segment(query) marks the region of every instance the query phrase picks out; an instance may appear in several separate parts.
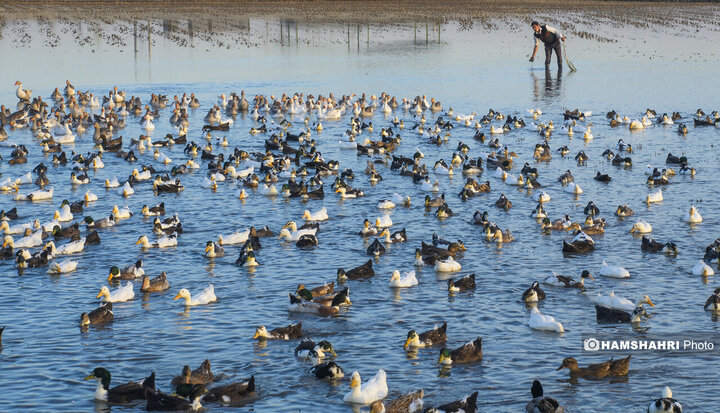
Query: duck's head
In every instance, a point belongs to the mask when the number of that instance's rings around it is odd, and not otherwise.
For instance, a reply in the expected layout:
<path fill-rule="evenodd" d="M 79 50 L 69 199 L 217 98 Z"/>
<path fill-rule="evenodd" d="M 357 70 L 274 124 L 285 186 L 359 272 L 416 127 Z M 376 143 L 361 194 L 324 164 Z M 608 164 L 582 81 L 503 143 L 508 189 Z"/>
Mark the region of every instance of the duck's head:
<path fill-rule="evenodd" d="M 564 368 L 568 368 L 570 370 L 574 370 L 578 368 L 578 365 L 577 360 L 571 357 L 569 357 L 564 359 L 561 365 L 561 366 L 556 369 L 558 371 Z"/>
<path fill-rule="evenodd" d="M 80 319 L 80 326 L 86 326 L 90 325 L 90 321 L 89 316 L 87 313 L 82 313 Z"/>
<path fill-rule="evenodd" d="M 452 360 L 450 352 L 447 348 L 442 348 L 439 355 L 438 364 L 448 365 L 452 364 Z"/>
<path fill-rule="evenodd" d="M 565 231 L 569 231 L 582 230 L 582 229 L 579 223 L 573 223 L 565 229 L 567 230 Z"/>
<path fill-rule="evenodd" d="M 419 337 L 416 331 L 414 330 L 410 330 L 407 335 L 406 341 L 403 347 L 406 349 L 411 345 L 415 345 L 419 344 Z"/>
<path fill-rule="evenodd" d="M 262 338 L 268 338 L 270 337 L 266 328 L 266 327 L 261 325 L 257 327 L 256 331 L 253 337 L 253 339 Z"/>
<path fill-rule="evenodd" d="M 111 375 L 109 371 L 101 367 L 97 367 L 99 368 L 95 368 L 91 374 L 84 378 L 84 380 L 88 380 L 95 379 L 101 382 L 105 390 L 109 390 L 109 386 L 111 379 Z"/>
<path fill-rule="evenodd" d="M 583 270 L 581 274 L 581 278 L 584 279 L 589 279 L 594 280 L 594 278 L 588 270 Z"/>
<path fill-rule="evenodd" d="M 187 289 L 183 288 L 178 293 L 174 298 L 173 300 L 177 300 L 181 298 L 185 299 L 186 301 L 191 299 L 191 297 L 190 293 Z"/>
<path fill-rule="evenodd" d="M 645 295 L 639 299 L 636 304 L 636 306 L 640 306 L 643 304 L 647 304 L 653 307 L 655 307 L 655 305 L 650 299 L 648 295 Z"/>
<path fill-rule="evenodd" d="M 324 352 L 329 353 L 336 357 L 337 355 L 334 350 L 332 345 L 329 341 L 325 340 L 323 340 L 316 345 L 316 348 L 318 348 Z"/>
<path fill-rule="evenodd" d="M 115 266 L 112 266 L 109 272 L 108 281 L 110 281 L 115 277 L 119 276 L 120 272 L 119 268 Z"/>
<path fill-rule="evenodd" d="M 100 290 L 100 291 L 96 297 L 97 298 L 104 297 L 108 297 L 110 296 L 110 292 L 107 286 L 103 286 Z"/>
<path fill-rule="evenodd" d="M 206 244 L 205 252 L 206 254 L 211 251 L 214 250 L 214 243 L 212 241 L 208 241 Z"/>
<path fill-rule="evenodd" d="M 140 244 L 144 246 L 149 244 L 149 240 L 147 236 L 145 235 L 143 235 L 139 237 L 140 238 L 136 241 L 136 245 Z"/>
<path fill-rule="evenodd" d="M 356 371 L 352 373 L 350 387 L 351 389 L 360 388 L 361 384 L 361 379 L 359 373 Z"/>

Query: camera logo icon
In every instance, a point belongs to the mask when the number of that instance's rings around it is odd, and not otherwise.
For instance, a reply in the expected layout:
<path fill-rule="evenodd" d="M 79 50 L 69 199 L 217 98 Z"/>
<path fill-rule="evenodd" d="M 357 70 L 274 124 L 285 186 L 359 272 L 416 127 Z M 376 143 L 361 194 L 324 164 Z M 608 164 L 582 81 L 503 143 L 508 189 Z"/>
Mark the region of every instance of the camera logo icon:
<path fill-rule="evenodd" d="M 598 351 L 600 347 L 600 341 L 595 338 L 589 338 L 584 340 L 583 345 L 585 351 Z"/>

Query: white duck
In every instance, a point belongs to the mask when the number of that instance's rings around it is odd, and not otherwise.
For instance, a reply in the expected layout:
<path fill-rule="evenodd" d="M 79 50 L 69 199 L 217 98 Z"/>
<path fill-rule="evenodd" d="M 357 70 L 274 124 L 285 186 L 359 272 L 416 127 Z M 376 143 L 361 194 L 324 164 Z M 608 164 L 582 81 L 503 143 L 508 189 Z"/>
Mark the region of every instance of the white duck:
<path fill-rule="evenodd" d="M 554 317 L 548 315 L 544 315 L 536 308 L 538 307 L 533 307 L 531 311 L 530 318 L 528 323 L 529 327 L 536 330 L 549 331 L 554 331 L 560 333 L 564 333 L 564 329 L 561 323 L 555 321 Z"/>
<path fill-rule="evenodd" d="M 246 229 L 245 231 L 241 231 L 237 230 L 233 233 L 224 238 L 221 234 L 218 237 L 218 243 L 221 245 L 228 245 L 245 243 L 249 237 L 250 229 Z"/>
<path fill-rule="evenodd" d="M 126 219 L 130 218 L 133 214 L 129 207 L 127 206 L 121 209 L 116 205 L 113 207 L 112 214 L 113 214 L 115 219 Z"/>
<path fill-rule="evenodd" d="M 30 235 L 20 239 L 16 243 L 11 235 L 6 236 L 3 243 L 3 247 L 10 246 L 16 249 L 26 248 L 30 248 L 42 245 L 42 230 L 38 230 Z"/>
<path fill-rule="evenodd" d="M 440 181 L 436 180 L 432 183 L 428 180 L 423 181 L 421 185 L 421 189 L 426 192 L 438 192 L 440 191 L 439 186 L 439 182 Z"/>
<path fill-rule="evenodd" d="M 365 405 L 381 399 L 387 396 L 388 390 L 385 371 L 381 369 L 382 370 L 378 370 L 377 374 L 369 380 L 363 385 L 360 376 L 358 372 L 353 372 L 350 385 L 351 389 L 344 397 L 345 402 Z"/>
<path fill-rule="evenodd" d="M 694 223 L 701 223 L 703 219 L 702 218 L 697 209 L 694 205 L 691 205 L 688 215 L 685 216 L 685 222 L 693 224 Z"/>
<path fill-rule="evenodd" d="M 410 206 L 411 202 L 410 197 L 406 195 L 407 196 L 403 196 L 397 193 L 393 193 L 392 200 L 396 205 Z"/>
<path fill-rule="evenodd" d="M 698 261 L 693 267 L 692 270 L 692 274 L 695 275 L 707 276 L 714 275 L 714 270 L 702 260 Z"/>
<path fill-rule="evenodd" d="M 615 278 L 630 278 L 630 273 L 624 268 L 619 266 L 615 266 L 609 265 L 603 260 L 602 266 L 599 272 L 599 274 L 606 277 Z"/>
<path fill-rule="evenodd" d="M 303 235 L 309 234 L 314 235 L 316 234 L 318 228 L 309 228 L 293 231 L 292 232 L 287 228 L 283 228 L 279 234 L 278 239 L 283 239 L 289 242 L 295 242 Z"/>
<path fill-rule="evenodd" d="M 564 192 L 575 194 L 582 194 L 583 192 L 579 185 L 574 182 L 569 182 L 563 189 Z"/>
<path fill-rule="evenodd" d="M 327 213 L 327 209 L 324 207 L 318 211 L 312 214 L 309 210 L 305 210 L 303 214 L 302 218 L 308 221 L 322 221 L 330 219 Z"/>
<path fill-rule="evenodd" d="M 106 179 L 105 182 L 105 187 L 109 189 L 112 188 L 116 188 L 120 186 L 120 184 L 116 176 L 111 179 Z"/>
<path fill-rule="evenodd" d="M 377 203 L 377 204 L 378 209 L 389 210 L 387 209 L 392 209 L 396 207 L 395 203 L 389 200 L 382 200 Z"/>
<path fill-rule="evenodd" d="M 269 185 L 264 183 L 262 188 L 260 188 L 260 193 L 265 196 L 275 196 L 279 193 L 276 187 L 272 184 Z"/>
<path fill-rule="evenodd" d="M 12 226 L 9 225 L 8 221 L 2 221 L 0 224 L 0 232 L 5 231 L 3 232 L 7 235 L 23 233 L 28 229 L 32 230 L 40 228 L 40 224 L 39 219 L 31 222 L 23 224 L 19 224 Z"/>
<path fill-rule="evenodd" d="M 98 199 L 97 195 L 94 194 L 89 190 L 85 192 L 84 199 L 86 203 L 93 202 L 97 201 Z"/>
<path fill-rule="evenodd" d="M 218 185 L 213 174 L 209 177 L 204 177 L 204 178 L 201 184 L 201 187 L 207 189 L 217 189 Z"/>
<path fill-rule="evenodd" d="M 163 236 L 159 238 L 153 243 L 151 244 L 147 236 L 143 234 L 138 240 L 135 245 L 140 244 L 142 248 L 146 249 L 151 248 L 165 248 L 179 245 L 178 244 L 177 237 L 176 235 L 168 236 Z"/>
<path fill-rule="evenodd" d="M 450 256 L 445 260 L 436 260 L 435 267 L 435 271 L 442 272 L 456 272 L 461 270 L 461 265 Z"/>
<path fill-rule="evenodd" d="M 132 186 L 131 186 L 129 182 L 126 182 L 123 187 L 118 190 L 118 194 L 124 197 L 128 197 L 133 194 L 134 194 L 134 190 Z"/>
<path fill-rule="evenodd" d="M 652 232 L 652 227 L 649 223 L 642 219 L 639 220 L 639 221 L 634 224 L 630 231 L 630 233 L 636 233 L 643 234 Z"/>
<path fill-rule="evenodd" d="M 191 306 L 204 305 L 218 300 L 214 292 L 214 286 L 211 284 L 201 292 L 194 297 L 191 296 L 190 292 L 186 289 L 182 288 L 174 298 L 175 300 L 183 297 L 185 306 Z"/>
<path fill-rule="evenodd" d="M 393 224 L 392 220 L 389 215 L 386 214 L 381 217 L 377 217 L 375 223 L 375 227 L 378 228 L 388 228 L 392 226 Z"/>
<path fill-rule="evenodd" d="M 413 286 L 418 285 L 418 281 L 414 270 L 407 272 L 402 276 L 399 271 L 395 270 L 392 275 L 390 279 L 390 287 L 404 288 Z"/>
<path fill-rule="evenodd" d="M 596 303 L 605 307 L 631 312 L 635 309 L 635 305 L 629 300 L 623 297 L 615 295 L 614 291 L 611 291 L 606 297 L 599 293 L 595 299 Z M 644 301 L 644 299 L 648 296 L 646 295 L 638 301 L 639 303 Z M 649 297 L 647 299 L 649 302 Z"/>
<path fill-rule="evenodd" d="M 54 261 L 49 264 L 48 274 L 55 274 L 68 273 L 76 270 L 79 261 L 72 261 L 67 259 L 61 262 Z"/>
<path fill-rule="evenodd" d="M 83 251 L 85 247 L 86 238 L 82 236 L 79 240 L 70 242 L 62 245 L 57 249 L 53 241 L 46 242 L 45 248 L 49 250 L 51 256 L 53 257 L 63 255 L 67 255 L 77 253 Z"/>
<path fill-rule="evenodd" d="M 45 190 L 40 190 L 34 191 L 24 196 L 23 195 L 23 200 L 38 201 L 47 200 L 52 199 L 54 192 L 54 188 L 51 187 Z"/>
<path fill-rule="evenodd" d="M 536 193 L 533 197 L 534 200 L 538 202 L 543 203 L 550 201 L 551 197 L 550 196 L 547 192 L 543 191 Z"/>
<path fill-rule="evenodd" d="M 658 189 L 655 193 L 647 194 L 645 201 L 647 204 L 660 202 L 663 201 L 663 195 L 662 190 Z"/>
<path fill-rule="evenodd" d="M 102 296 L 102 301 L 107 302 L 121 302 L 130 300 L 134 298 L 135 294 L 133 290 L 133 284 L 128 281 L 125 285 L 118 288 L 111 292 L 110 291 L 107 286 L 103 286 L 98 294 L 96 298 L 101 298 Z"/>

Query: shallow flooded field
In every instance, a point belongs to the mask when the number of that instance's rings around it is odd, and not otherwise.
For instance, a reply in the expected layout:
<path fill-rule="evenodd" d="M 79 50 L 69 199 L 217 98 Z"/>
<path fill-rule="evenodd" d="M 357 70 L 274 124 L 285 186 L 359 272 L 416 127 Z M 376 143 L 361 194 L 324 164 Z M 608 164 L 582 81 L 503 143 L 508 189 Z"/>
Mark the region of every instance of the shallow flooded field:
<path fill-rule="evenodd" d="M 267 133 L 251 134 L 249 129 L 262 126 L 248 112 L 235 115 L 228 131 L 203 132 L 204 118 L 222 94 L 245 91 L 246 96 L 319 95 L 379 95 L 385 92 L 401 101 L 425 95 L 443 103 L 440 112 L 395 111 L 361 119 L 374 127 L 357 135 L 357 142 L 381 140 L 380 129 L 390 127 L 403 138 L 392 155 L 410 157 L 422 151 L 431 182 L 438 181 L 439 192 L 427 192 L 391 166 L 385 155 L 360 155 L 341 141 L 350 124 L 351 108 L 338 120 L 322 120 L 323 130 L 309 132 L 323 158 L 355 173 L 348 184 L 365 192 L 365 197 L 344 200 L 331 188 L 335 175 L 324 176 L 324 200 L 263 196 L 260 189 L 245 188 L 248 198 L 237 198 L 238 180 L 229 177 L 214 190 L 202 187 L 210 160 L 194 158 L 201 168 L 178 176 L 185 188 L 180 194 L 154 194 L 150 180 L 136 184 L 129 198 L 105 187 L 105 180 L 117 177 L 121 185 L 135 168 L 151 164 L 161 175 L 190 160 L 183 143 L 156 149 L 173 161 L 165 165 L 153 157 L 154 150 L 133 148 L 139 159 L 132 164 L 106 151 L 102 168 L 88 171 L 90 184 L 70 185 L 71 165 L 55 166 L 30 129 L 3 127 L 9 137 L 0 143 L 0 180 L 19 178 L 43 161 L 54 193 L 51 201 L 15 201 L 16 192 L 0 193 L 0 210 L 18 209 L 19 219 L 9 223 L 49 222 L 63 200 L 80 201 L 88 190 L 99 197 L 64 225 L 109 215 L 115 205 L 130 208 L 134 215 L 98 232 L 102 242 L 68 257 L 79 262 L 75 272 L 47 275 L 48 267 L 18 270 L 13 259 L 0 261 L 0 326 L 6 325 L 0 350 L 5 409 L 13 411 L 140 411 L 145 402 L 116 406 L 93 400 L 96 382 L 81 380 L 101 365 L 112 373 L 112 386 L 156 372 L 158 389 L 172 393 L 170 381 L 187 364 L 194 368 L 208 358 L 219 385 L 256 375 L 257 394 L 232 408 L 206 403 L 210 411 L 368 411 L 342 402 L 354 370 L 366 381 L 379 369 L 387 371 L 388 400 L 422 387 L 426 406 L 436 406 L 478 391 L 478 411 L 523 411 L 535 378 L 569 411 L 643 411 L 668 385 L 687 411 L 714 411 L 718 379 L 711 373 L 716 353 L 634 352 L 627 377 L 571 381 L 566 370 L 556 371 L 565 357 L 576 357 L 582 367 L 611 357 L 583 351 L 583 335 L 622 334 L 626 336 L 717 334 L 718 317 L 702 307 L 717 285 L 713 276 L 692 276 L 692 269 L 718 235 L 718 126 L 694 126 L 695 110 L 718 111 L 718 7 L 617 4 L 530 13 L 496 10 L 483 15 L 453 10 L 434 20 L 424 12 L 370 10 L 368 19 L 329 13 L 335 20 L 288 18 L 280 11 L 267 17 L 213 9 L 212 20 L 186 8 L 144 15 L 133 9 L 116 19 L 66 8 L 43 11 L 6 8 L 0 23 L 0 103 L 16 112 L 15 80 L 53 106 L 50 94 L 68 80 L 79 90 L 106 97 L 114 87 L 147 103 L 152 93 L 172 96 L 194 93 L 201 105 L 189 110 L 187 139 L 228 158 L 235 149 L 265 153 L 265 140 L 279 131 L 281 118 L 267 115 Z M 301 224 L 303 212 L 326 208 L 329 219 L 320 223 L 317 246 L 306 250 L 273 237 L 262 238 L 255 269 L 236 265 L 240 245 L 227 245 L 224 257 L 205 258 L 205 243 L 247 228 L 268 226 L 276 235 L 289 219 Z M 518 187 L 487 166 L 476 182 L 489 181 L 491 191 L 465 200 L 458 195 L 467 182 L 458 163 L 453 177 L 432 172 L 436 160 L 450 162 L 462 141 L 472 159 L 491 154 L 493 139 L 518 155 L 508 173 L 518 177 L 525 162 L 536 169 L 541 188 Z M 161 293 L 141 294 L 139 280 L 133 281 L 135 298 L 114 304 L 114 323 L 79 329 L 79 315 L 98 307 L 97 296 L 112 266 L 124 267 L 140 258 L 151 278 L 165 271 L 171 288 Z M 252 338 L 258 325 L 274 328 L 301 322 L 304 336 L 331 341 L 346 378 L 329 383 L 309 374 L 310 362 L 293 356 L 299 341 L 257 341 Z M 396 193 L 409 196 L 412 204 L 391 209 L 392 232 L 406 228 L 407 242 L 387 245 L 387 253 L 373 260 L 374 278 L 337 282 L 337 268 L 351 269 L 371 259 L 365 252 L 375 237 L 359 237 L 364 220 L 383 216 L 376 204 Z M 606 222 L 605 234 L 593 235 L 596 251 L 580 255 L 563 255 L 562 244 L 573 239 L 571 231 L 542 232 L 540 222 L 530 217 L 541 190 L 551 197 L 543 206 L 553 222 L 564 217 L 583 224 L 585 204 L 593 200 Z M 440 347 L 407 352 L 402 349 L 409 330 L 426 331 L 447 321 L 448 349 L 482 336 L 483 361 L 444 368 L 437 364 Z M 566 33 L 568 56 L 579 71 L 545 72 L 539 59 L 531 66 L 531 19 L 549 22 Z M 301 283 L 311 288 L 332 281 L 349 288 L 350 306 L 329 317 L 288 311 L 289 297 Z M 593 300 L 612 291 L 634 302 L 647 294 L 656 307 L 644 307 L 653 316 L 637 324 L 597 324 Z M 463 270 L 450 274 L 415 265 L 415 250 L 435 234 L 450 241 L 462 240 L 467 250 L 456 257 Z M 177 212 L 183 228 L 176 247 L 144 250 L 134 244 L 142 234 L 153 240 L 153 219 L 141 216 L 142 205 L 165 204 L 166 218 Z M 143 133 L 156 142 L 179 133 L 170 123 L 171 107 L 160 109 L 151 132 L 141 127 L 141 116 L 126 115 L 126 126 L 113 135 L 123 137 L 122 151 Z M 539 281 L 547 296 L 536 307 L 563 324 L 565 333 L 530 330 L 531 309 L 520 298 L 533 281 Z M 653 122 L 641 130 L 611 126 L 605 114 L 613 109 L 630 120 L 642 119 L 648 109 L 682 115 L 672 126 Z M 677 244 L 677 256 L 641 251 L 641 236 L 629 231 L 641 218 L 652 225 L 652 239 Z M 488 211 L 490 220 L 513 234 L 514 242 L 501 244 L 487 240 L 482 226 L 473 224 L 474 211 Z M 584 292 L 542 284 L 553 271 L 578 279 L 584 269 L 594 274 Z M 172 300 L 182 287 L 194 294 L 213 284 L 218 301 L 192 308 Z M 439 115 L 454 125 L 439 145 L 414 128 L 422 114 L 433 128 Z M 494 136 L 490 131 L 505 124 L 504 119 L 473 127 L 490 110 L 521 118 L 527 125 Z M 536 128 L 552 121 L 556 127 L 547 140 L 553 157 L 548 163 L 533 160 L 535 145 L 545 141 Z M 92 127 L 63 148 L 68 156 L 96 151 Z M 616 153 L 619 139 L 632 146 L 632 167 L 615 166 L 602 153 L 609 148 Z M 646 186 L 648 165 L 676 170 L 666 186 Z M 392 271 L 415 271 L 419 285 L 398 290 L 389 286 Z M 447 280 L 475 273 L 475 291 L 448 294 Z M 306 115 L 284 114 L 296 135 L 319 121 L 316 111 Z M 422 201 L 442 194 L 455 215 L 441 220 Z M 576 109 L 588 114 L 568 137 L 563 112 Z M 603 261 L 629 270 L 630 278 L 618 279 L 600 276 Z M 680 165 L 666 165 L 667 155 L 685 156 L 696 175 L 680 175 Z M 26 164 L 11 165 L 11 143 L 27 145 Z M 570 194 L 557 179 L 569 169 L 583 194 Z M 702 223 L 690 225 L 683 220 L 693 204 L 703 216 Z M 364 171 L 370 160 L 383 180 L 373 185 Z M 636 215 L 622 219 L 613 214 L 621 203 L 631 207 Z M 507 212 L 494 205 L 502 193 L 514 204 Z M 660 190 L 664 200 L 648 204 L 645 197 Z M 34 184 L 21 184 L 20 195 L 40 189 Z M 582 166 L 573 158 L 582 149 L 589 158 Z M 611 176 L 610 183 L 594 181 L 597 171 Z M 468 127 L 456 117 L 477 113 Z M 687 135 L 677 133 L 679 122 L 688 125 Z M 404 122 L 404 130 L 392 124 L 395 117 Z M 595 139 L 582 138 L 588 126 Z M 528 108 L 543 111 L 534 119 Z"/>

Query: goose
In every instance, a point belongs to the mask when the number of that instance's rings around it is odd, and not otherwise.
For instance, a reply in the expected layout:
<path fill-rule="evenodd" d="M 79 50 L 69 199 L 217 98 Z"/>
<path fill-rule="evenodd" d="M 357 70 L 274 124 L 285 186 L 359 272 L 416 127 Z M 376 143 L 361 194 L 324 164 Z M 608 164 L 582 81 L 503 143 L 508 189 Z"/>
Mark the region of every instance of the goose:
<path fill-rule="evenodd" d="M 662 398 L 657 399 L 650 404 L 647 409 L 647 413 L 682 413 L 682 404 L 678 400 L 674 399 L 670 387 L 666 386 L 663 390 L 662 394 Z"/>
<path fill-rule="evenodd" d="M 555 321 L 554 317 L 547 315 L 543 315 L 536 307 L 532 307 L 530 318 L 528 324 L 530 328 L 537 330 L 548 331 L 552 331 L 560 333 L 564 333 L 563 327 L 561 323 Z"/>
<path fill-rule="evenodd" d="M 693 266 L 692 270 L 692 274 L 694 275 L 709 276 L 714 275 L 714 271 L 713 268 L 708 265 L 702 260 L 699 261 Z"/>
<path fill-rule="evenodd" d="M 307 221 L 312 221 L 314 222 L 328 220 L 329 218 L 328 213 L 327 215 L 327 210 L 324 206 L 323 208 L 319 210 L 317 212 L 311 213 L 309 210 L 305 210 L 302 217 L 304 219 Z"/>
<path fill-rule="evenodd" d="M 101 298 L 102 296 L 102 301 L 111 303 L 127 301 L 133 299 L 135 295 L 133 289 L 133 284 L 128 281 L 125 285 L 118 288 L 111 292 L 110 291 L 107 286 L 103 286 L 98 294 L 96 298 Z"/>
<path fill-rule="evenodd" d="M 19 81 L 16 81 L 15 86 L 17 86 L 16 93 L 16 95 L 20 101 L 29 101 L 32 94 L 32 90 L 27 89 L 23 89 L 23 83 Z"/>
<path fill-rule="evenodd" d="M 61 262 L 54 261 L 49 264 L 48 274 L 57 274 L 68 273 L 76 270 L 79 261 L 74 261 L 67 259 Z"/>
<path fill-rule="evenodd" d="M 435 263 L 435 271 L 440 272 L 456 272 L 462 270 L 460 263 L 454 260 L 452 256 L 448 256 L 446 260 L 437 260 Z"/>
<path fill-rule="evenodd" d="M 655 192 L 650 194 L 647 194 L 645 201 L 648 204 L 655 203 L 663 201 L 663 194 L 661 189 L 659 189 Z"/>
<path fill-rule="evenodd" d="M 177 237 L 176 233 L 172 235 L 159 237 L 155 242 L 151 243 L 146 235 L 141 236 L 136 243 L 136 245 L 140 244 L 143 249 L 156 248 L 166 248 L 176 246 L 178 245 Z"/>
<path fill-rule="evenodd" d="M 686 215 L 684 219 L 685 221 L 686 222 L 691 224 L 696 223 L 701 223 L 703 219 L 702 218 L 697 209 L 694 205 L 691 205 L 688 215 Z"/>
<path fill-rule="evenodd" d="M 609 265 L 603 260 L 602 265 L 599 274 L 606 277 L 615 278 L 630 278 L 630 273 L 624 268 L 619 266 L 615 266 Z"/>
<path fill-rule="evenodd" d="M 204 305 L 218 300 L 214 292 L 214 286 L 211 284 L 200 293 L 193 297 L 187 289 L 181 289 L 178 293 L 173 300 L 184 298 L 184 306 L 191 306 Z"/>
<path fill-rule="evenodd" d="M 381 369 L 369 380 L 363 385 L 361 382 L 360 374 L 356 371 L 352 373 L 350 386 L 351 390 L 343 398 L 344 401 L 350 403 L 366 405 L 378 400 L 382 399 L 387 396 L 388 388 L 386 381 L 386 375 L 385 371 Z"/>
<path fill-rule="evenodd" d="M 402 288 L 411 287 L 419 284 L 415 274 L 415 271 L 412 270 L 408 272 L 401 276 L 400 271 L 395 270 L 392 275 L 390 279 L 390 287 Z"/>
<path fill-rule="evenodd" d="M 633 233 L 644 234 L 652 232 L 652 226 L 644 220 L 640 219 L 639 221 L 634 224 L 633 225 L 629 233 Z"/>

